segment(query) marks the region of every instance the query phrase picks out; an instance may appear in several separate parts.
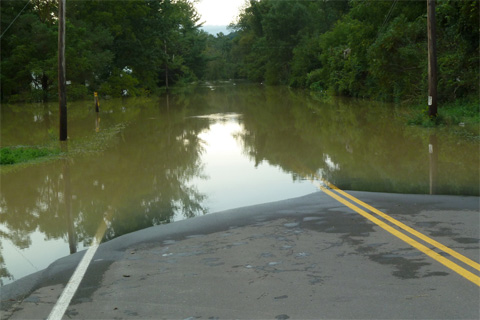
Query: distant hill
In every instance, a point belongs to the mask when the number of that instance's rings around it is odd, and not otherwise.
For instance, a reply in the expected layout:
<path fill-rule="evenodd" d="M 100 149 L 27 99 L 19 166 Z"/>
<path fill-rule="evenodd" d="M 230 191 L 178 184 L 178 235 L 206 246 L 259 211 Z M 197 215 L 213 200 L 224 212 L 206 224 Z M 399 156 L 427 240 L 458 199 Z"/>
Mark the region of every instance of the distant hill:
<path fill-rule="evenodd" d="M 215 36 L 219 33 L 221 32 L 225 34 L 226 35 L 230 33 L 230 32 L 231 31 L 227 30 L 227 26 L 223 25 L 205 25 L 207 26 L 202 26 L 201 29 L 208 33 L 213 35 Z"/>

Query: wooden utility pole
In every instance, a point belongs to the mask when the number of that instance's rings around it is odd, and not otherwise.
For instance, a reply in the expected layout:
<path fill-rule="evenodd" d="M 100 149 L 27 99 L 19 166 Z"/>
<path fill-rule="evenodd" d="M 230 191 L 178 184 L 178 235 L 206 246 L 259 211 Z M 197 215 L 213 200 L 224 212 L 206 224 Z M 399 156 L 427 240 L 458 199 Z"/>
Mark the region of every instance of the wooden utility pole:
<path fill-rule="evenodd" d="M 428 113 L 429 117 L 437 117 L 437 69 L 436 46 L 436 32 L 435 9 L 435 0 L 427 0 L 427 22 L 428 44 Z"/>
<path fill-rule="evenodd" d="M 438 173 L 438 144 L 437 137 L 435 134 L 431 135 L 430 134 L 429 141 L 429 164 L 430 173 L 429 171 L 430 181 L 430 193 L 431 195 L 436 194 L 437 177 Z"/>
<path fill-rule="evenodd" d="M 165 64 L 165 75 L 166 91 L 168 94 L 169 89 L 168 76 L 168 62 L 167 47 L 166 40 L 164 40 L 165 54 L 166 59 Z"/>
<path fill-rule="evenodd" d="M 58 75 L 59 109 L 59 118 L 60 122 L 59 131 L 59 135 L 60 141 L 67 141 L 67 118 L 66 95 L 66 74 L 65 51 L 65 22 L 66 0 L 59 0 L 58 27 Z"/>

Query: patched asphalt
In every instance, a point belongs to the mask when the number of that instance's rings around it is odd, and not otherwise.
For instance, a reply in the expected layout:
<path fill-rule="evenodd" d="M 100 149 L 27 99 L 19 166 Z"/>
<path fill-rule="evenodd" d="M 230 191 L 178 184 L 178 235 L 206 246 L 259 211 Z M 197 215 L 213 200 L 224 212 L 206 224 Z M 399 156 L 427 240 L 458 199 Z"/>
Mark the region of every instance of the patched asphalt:
<path fill-rule="evenodd" d="M 480 319 L 480 296 L 479 287 L 321 192 L 308 196 L 277 202 L 231 210 L 150 228 L 117 238 L 101 245 L 96 253 L 78 290 L 64 315 L 65 319 L 344 319 Z M 409 195 L 349 192 L 356 197 L 431 238 L 475 261 L 480 262 L 479 197 Z M 1 288 L 2 319 L 46 319 L 84 253 L 80 252 L 57 261 L 42 271 Z M 478 276 L 479 271 L 452 260 Z"/>

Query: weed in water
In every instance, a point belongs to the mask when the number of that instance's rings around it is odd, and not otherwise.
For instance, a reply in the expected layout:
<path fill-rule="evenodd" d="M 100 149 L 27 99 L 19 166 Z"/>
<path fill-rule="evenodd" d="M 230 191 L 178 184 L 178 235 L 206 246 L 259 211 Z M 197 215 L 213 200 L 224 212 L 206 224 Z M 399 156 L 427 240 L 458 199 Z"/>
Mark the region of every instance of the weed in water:
<path fill-rule="evenodd" d="M 480 117 L 479 102 L 478 98 L 472 98 L 468 99 L 462 99 L 439 106 L 438 111 L 439 112 L 437 117 L 428 117 L 428 106 L 422 109 L 418 108 L 412 108 L 413 112 L 407 121 L 408 125 L 417 125 L 425 127 L 446 126 L 455 126 L 468 124 L 475 125 L 480 124 Z"/>
<path fill-rule="evenodd" d="M 26 162 L 34 160 L 39 158 L 58 155 L 60 152 L 59 150 L 55 150 L 44 148 L 30 147 L 26 147 L 22 146 L 20 147 L 8 147 L 0 148 L 0 165 L 8 165 Z"/>

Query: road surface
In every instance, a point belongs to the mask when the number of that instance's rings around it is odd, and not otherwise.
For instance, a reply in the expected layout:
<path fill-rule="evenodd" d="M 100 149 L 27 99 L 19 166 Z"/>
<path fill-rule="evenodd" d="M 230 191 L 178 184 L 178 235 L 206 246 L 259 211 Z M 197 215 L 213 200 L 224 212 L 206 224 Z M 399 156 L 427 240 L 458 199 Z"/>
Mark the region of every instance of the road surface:
<path fill-rule="evenodd" d="M 354 192 L 347 193 L 363 202 L 348 198 L 343 194 L 330 195 L 328 190 L 299 198 L 231 210 L 150 228 L 123 236 L 100 245 L 85 265 L 86 272 L 77 279 L 79 285 L 58 315 L 51 311 L 61 309 L 60 297 L 75 270 L 86 255 L 84 251 L 58 260 L 47 269 L 3 287 L 1 291 L 2 319 L 97 319 L 397 319 L 479 319 L 480 284 L 479 255 L 479 197 L 409 195 Z"/>

